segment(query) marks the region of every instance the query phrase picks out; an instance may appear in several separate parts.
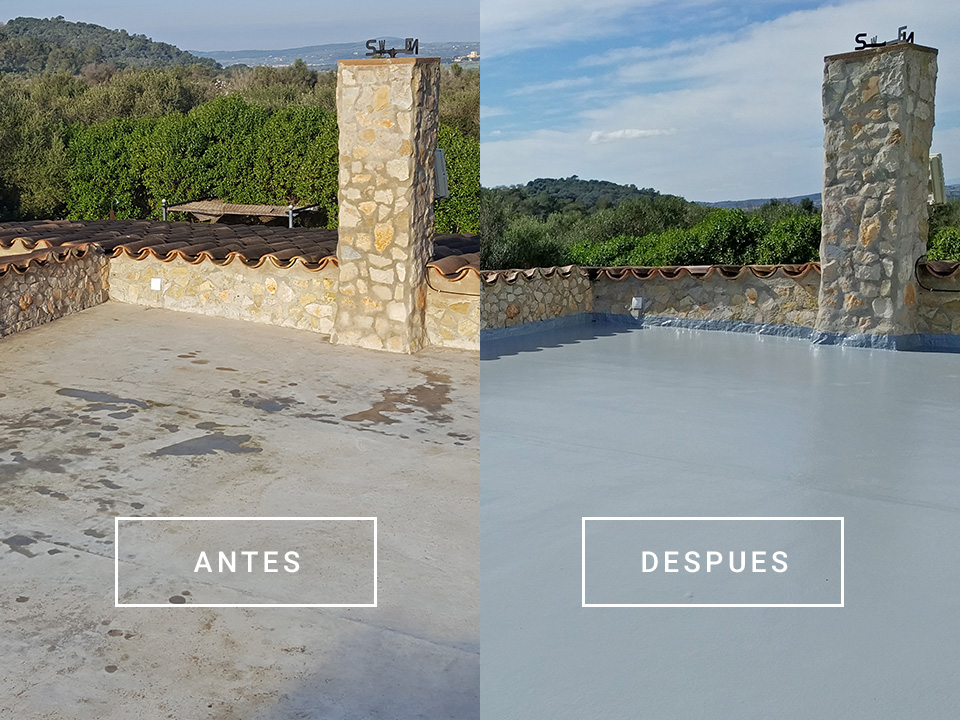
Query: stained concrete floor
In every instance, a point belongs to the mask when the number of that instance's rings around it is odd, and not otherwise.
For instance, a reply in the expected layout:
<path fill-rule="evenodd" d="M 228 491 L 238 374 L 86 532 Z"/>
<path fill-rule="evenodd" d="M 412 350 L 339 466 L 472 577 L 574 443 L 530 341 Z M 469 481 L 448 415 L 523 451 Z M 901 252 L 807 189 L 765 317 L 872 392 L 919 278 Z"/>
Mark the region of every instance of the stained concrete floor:
<path fill-rule="evenodd" d="M 960 413 L 960 356 L 812 347 L 807 341 L 659 328 L 629 330 L 593 325 L 482 348 L 490 360 L 481 362 L 483 463 L 481 572 L 483 657 L 481 688 L 484 718 L 608 718 L 761 719 L 955 717 L 960 696 L 960 490 L 956 452 Z M 843 609 L 777 608 L 581 608 L 581 516 L 843 516 L 846 520 L 846 604 Z M 623 564 L 640 561 L 624 547 Z"/>
<path fill-rule="evenodd" d="M 478 360 L 467 352 L 429 351 L 410 357 L 337 347 L 311 333 L 111 303 L 0 340 L 0 565 L 4 630 L 0 637 L 0 716 L 23 718 L 471 718 L 479 715 L 478 552 L 479 442 L 477 436 Z M 358 609 L 114 608 L 113 517 L 126 516 L 378 516 L 379 520 L 379 607 Z"/>

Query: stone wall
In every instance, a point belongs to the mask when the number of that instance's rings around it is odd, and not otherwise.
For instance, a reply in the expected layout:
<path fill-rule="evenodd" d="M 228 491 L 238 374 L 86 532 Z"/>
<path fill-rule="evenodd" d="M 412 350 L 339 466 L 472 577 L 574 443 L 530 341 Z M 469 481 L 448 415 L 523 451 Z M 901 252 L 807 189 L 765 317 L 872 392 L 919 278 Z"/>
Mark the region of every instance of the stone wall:
<path fill-rule="evenodd" d="M 149 255 L 141 260 L 122 254 L 110 260 L 110 296 L 113 300 L 152 307 L 258 322 L 313 331 L 325 334 L 332 333 L 337 297 L 338 270 L 334 262 L 324 262 L 318 270 L 309 269 L 299 262 L 288 268 L 277 268 L 268 261 L 258 268 L 248 267 L 236 258 L 225 266 L 206 260 L 193 264 L 178 257 L 165 262 Z M 150 282 L 156 278 L 160 280 L 161 290 L 153 290 Z"/>
<path fill-rule="evenodd" d="M 479 275 L 475 270 L 470 270 L 458 279 L 446 279 L 440 272 L 430 269 L 428 273 L 428 289 L 425 315 L 427 339 L 431 346 L 479 351 L 481 316 L 481 299 L 484 289 Z"/>
<path fill-rule="evenodd" d="M 592 286 L 588 275 L 583 269 L 574 266 L 565 268 L 500 271 L 484 273 L 484 287 L 481 307 L 482 329 L 497 329 L 592 312 L 593 308 Z"/>
<path fill-rule="evenodd" d="M 745 267 L 726 275 L 717 268 L 694 269 L 694 273 L 687 269 L 660 271 L 655 269 L 642 275 L 626 270 L 613 269 L 600 272 L 593 285 L 594 311 L 612 314 L 628 314 L 633 296 L 641 296 L 649 303 L 645 312 L 648 318 L 665 318 L 806 327 L 812 327 L 816 320 L 820 273 L 817 265 L 809 264 L 804 266 L 772 268 Z"/>
<path fill-rule="evenodd" d="M 492 330 L 583 314 L 629 315 L 633 297 L 642 297 L 647 303 L 645 317 L 651 321 L 670 319 L 727 323 L 745 323 L 777 326 L 812 328 L 816 320 L 820 279 L 819 266 L 812 263 L 802 266 L 723 268 L 613 268 L 588 271 L 575 267 L 562 269 L 488 272 L 482 305 L 483 329 Z"/>
<path fill-rule="evenodd" d="M 434 166 L 438 124 L 439 58 L 384 58 L 338 61 L 337 101 L 339 133 L 339 230 L 338 255 L 340 276 L 333 342 L 406 353 L 415 352 L 425 344 L 426 268 L 433 251 Z"/>
<path fill-rule="evenodd" d="M 34 253 L 30 256 L 8 257 L 0 265 L 0 338 L 105 302 L 107 298 L 107 260 L 98 247 L 85 249 L 56 250 L 45 253 Z"/>
<path fill-rule="evenodd" d="M 924 253 L 927 228 L 928 159 L 934 120 L 934 96 L 937 67 L 937 50 L 906 43 L 828 57 L 825 61 L 823 100 L 825 162 L 821 254 L 823 280 L 820 293 L 817 329 L 826 339 L 870 336 L 907 337 L 917 333 L 917 297 L 919 288 L 914 277 L 914 262 Z"/>
<path fill-rule="evenodd" d="M 921 288 L 918 299 L 917 333 L 935 335 L 960 335 L 960 277 L 944 278 L 935 278 L 921 270 L 922 285 L 928 288 L 937 288 L 941 291 L 926 290 Z"/>

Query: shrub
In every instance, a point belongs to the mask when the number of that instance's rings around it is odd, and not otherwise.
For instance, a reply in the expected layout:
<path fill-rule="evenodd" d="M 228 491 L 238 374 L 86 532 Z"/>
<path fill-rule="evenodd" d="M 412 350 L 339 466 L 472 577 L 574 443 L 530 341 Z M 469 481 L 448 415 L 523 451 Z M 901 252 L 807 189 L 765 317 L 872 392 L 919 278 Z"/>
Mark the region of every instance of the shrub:
<path fill-rule="evenodd" d="M 799 264 L 818 260 L 821 231 L 821 219 L 819 215 L 793 215 L 776 220 L 757 245 L 754 256 L 751 261 L 760 264 Z"/>
<path fill-rule="evenodd" d="M 960 261 L 960 228 L 954 227 L 942 227 L 930 242 L 928 246 L 927 258 L 930 260 L 955 260 Z"/>

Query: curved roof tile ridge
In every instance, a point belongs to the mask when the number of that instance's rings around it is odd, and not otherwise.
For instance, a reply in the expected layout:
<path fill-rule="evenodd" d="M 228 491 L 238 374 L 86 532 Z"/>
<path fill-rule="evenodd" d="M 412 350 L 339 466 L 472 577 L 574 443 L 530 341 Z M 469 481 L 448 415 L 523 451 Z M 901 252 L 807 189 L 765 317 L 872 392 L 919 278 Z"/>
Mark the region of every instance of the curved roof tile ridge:
<path fill-rule="evenodd" d="M 29 271 L 33 265 L 43 266 L 51 262 L 62 263 L 82 258 L 90 251 L 90 246 L 70 246 L 64 247 L 43 248 L 30 253 L 0 257 L 0 278 L 10 272 L 22 275 Z"/>
<path fill-rule="evenodd" d="M 509 285 L 516 283 L 522 278 L 526 280 L 532 280 L 538 277 L 548 279 L 557 275 L 566 278 L 576 273 L 587 274 L 587 270 L 581 266 L 573 265 L 555 266 L 540 268 L 493 270 L 480 271 L 484 281 L 488 285 L 493 285 L 501 281 Z"/>
<path fill-rule="evenodd" d="M 208 260 L 219 266 L 238 261 L 254 269 L 263 266 L 267 259 L 277 268 L 289 268 L 299 263 L 308 270 L 320 270 L 329 265 L 337 266 L 336 252 L 339 231 L 333 229 L 290 228 L 278 226 L 214 224 L 145 220 L 108 220 L 64 221 L 35 221 L 0 224 L 0 247 L 8 247 L 19 240 L 25 248 L 97 245 L 113 257 L 125 257 L 136 260 L 156 259 L 166 262 L 179 259 L 195 265 Z M 434 236 L 434 253 L 428 266 L 448 279 L 458 279 L 478 272 L 480 241 L 478 235 L 439 233 Z"/>
<path fill-rule="evenodd" d="M 776 276 L 798 279 L 805 277 L 809 272 L 820 272 L 820 265 L 817 261 L 799 264 L 763 265 L 726 265 L 652 266 L 586 267 L 592 278 L 604 278 L 619 281 L 629 278 L 645 280 L 659 277 L 666 280 L 674 280 L 692 277 L 703 280 L 716 274 L 725 279 L 738 279 L 748 272 L 758 278 L 764 279 Z"/>

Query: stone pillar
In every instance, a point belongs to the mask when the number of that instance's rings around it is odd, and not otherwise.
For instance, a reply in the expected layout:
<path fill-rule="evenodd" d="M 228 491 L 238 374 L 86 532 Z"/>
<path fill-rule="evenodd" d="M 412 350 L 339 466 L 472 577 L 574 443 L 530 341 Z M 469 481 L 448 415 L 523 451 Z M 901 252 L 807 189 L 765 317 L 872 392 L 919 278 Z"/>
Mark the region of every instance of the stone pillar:
<path fill-rule="evenodd" d="M 386 58 L 338 61 L 337 101 L 339 132 L 339 238 L 337 254 L 339 266 L 338 306 L 331 340 L 336 343 L 408 353 L 417 352 L 425 343 L 426 266 L 433 252 L 434 153 L 436 148 L 438 121 L 439 58 Z"/>
<path fill-rule="evenodd" d="M 816 329 L 819 342 L 838 342 L 880 347 L 906 347 L 916 332 L 918 289 L 914 272 L 915 261 L 925 252 L 927 231 L 928 159 L 934 121 L 934 97 L 937 66 L 937 50 L 908 43 L 825 57 L 823 103 L 825 160 L 821 249 L 822 276 Z"/>

